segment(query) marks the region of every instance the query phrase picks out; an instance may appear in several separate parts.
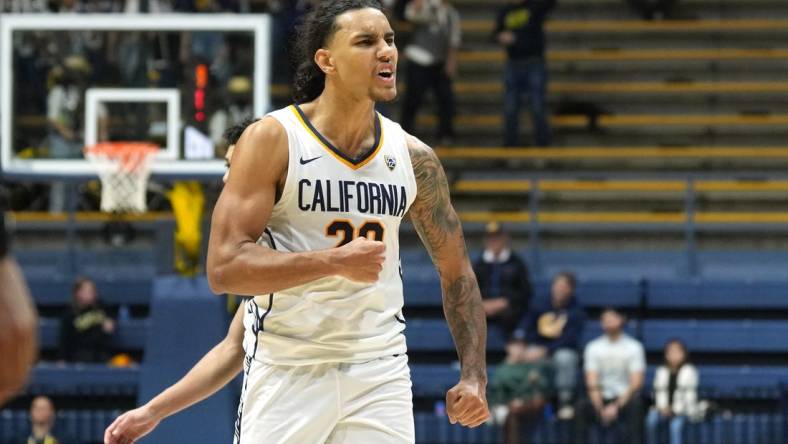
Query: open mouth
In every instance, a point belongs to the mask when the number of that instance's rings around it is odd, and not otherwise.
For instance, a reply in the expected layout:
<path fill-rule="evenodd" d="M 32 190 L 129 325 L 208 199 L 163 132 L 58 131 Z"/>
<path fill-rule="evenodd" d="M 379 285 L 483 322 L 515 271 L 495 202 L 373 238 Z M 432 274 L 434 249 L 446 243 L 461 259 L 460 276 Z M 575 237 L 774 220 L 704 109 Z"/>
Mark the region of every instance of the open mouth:
<path fill-rule="evenodd" d="M 393 78 L 393 72 L 389 71 L 380 71 L 382 72 L 378 73 L 378 76 L 384 79 L 389 79 Z"/>

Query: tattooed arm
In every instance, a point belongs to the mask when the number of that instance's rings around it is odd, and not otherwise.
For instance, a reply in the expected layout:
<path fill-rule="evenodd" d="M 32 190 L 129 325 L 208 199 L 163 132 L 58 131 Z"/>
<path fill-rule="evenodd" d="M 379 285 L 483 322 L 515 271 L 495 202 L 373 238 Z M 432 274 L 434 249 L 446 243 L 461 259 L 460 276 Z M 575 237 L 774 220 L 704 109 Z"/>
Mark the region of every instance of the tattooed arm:
<path fill-rule="evenodd" d="M 435 264 L 441 280 L 444 313 L 455 342 L 461 365 L 461 382 L 447 393 L 447 412 L 451 422 L 473 427 L 485 422 L 489 415 L 485 394 L 487 381 L 485 352 L 486 346 L 486 321 L 478 285 L 468 257 L 460 221 L 450 201 L 448 184 L 444 170 L 433 150 L 414 137 L 408 135 L 408 147 L 418 188 L 416 198 L 409 212 L 412 222 Z"/>

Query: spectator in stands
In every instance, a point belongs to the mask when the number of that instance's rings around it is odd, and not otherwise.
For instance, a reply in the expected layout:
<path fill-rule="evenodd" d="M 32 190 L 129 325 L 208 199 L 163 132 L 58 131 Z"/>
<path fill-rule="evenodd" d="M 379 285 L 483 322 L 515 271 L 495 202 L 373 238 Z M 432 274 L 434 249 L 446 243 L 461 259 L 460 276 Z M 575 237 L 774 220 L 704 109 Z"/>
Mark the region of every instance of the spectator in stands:
<path fill-rule="evenodd" d="M 234 76 L 227 83 L 223 96 L 224 102 L 220 108 L 214 112 L 209 121 L 209 134 L 215 146 L 220 146 L 224 140 L 223 135 L 225 129 L 233 125 L 239 124 L 253 114 L 253 107 L 251 102 L 252 92 L 252 81 L 246 76 Z"/>
<path fill-rule="evenodd" d="M 60 350 L 60 359 L 71 362 L 102 362 L 107 360 L 109 356 L 108 339 L 115 331 L 115 322 L 108 316 L 100 305 L 95 284 L 92 280 L 84 278 L 78 278 L 73 285 L 72 306 L 64 316 L 61 321 Z"/>
<path fill-rule="evenodd" d="M 51 399 L 45 396 L 38 396 L 31 402 L 30 412 L 31 430 L 29 435 L 15 440 L 14 444 L 74 444 L 73 438 L 62 432 L 57 431 L 55 427 L 56 414 L 54 405 Z"/>
<path fill-rule="evenodd" d="M 535 146 L 550 146 L 551 140 L 546 93 L 547 89 L 547 71 L 545 61 L 545 42 L 544 23 L 550 10 L 554 8 L 557 0 L 522 0 L 513 5 L 506 6 L 499 11 L 494 32 L 495 40 L 507 49 L 508 59 L 505 74 L 505 85 L 504 108 L 505 125 L 504 142 L 506 146 L 519 146 L 519 126 L 521 97 L 524 93 L 528 93 L 533 122 Z"/>
<path fill-rule="evenodd" d="M 656 370 L 654 381 L 654 394 L 655 404 L 649 412 L 646 422 L 647 428 L 647 444 L 659 444 L 659 428 L 662 423 L 669 423 L 670 437 L 669 444 L 682 444 L 684 426 L 687 418 L 692 416 L 697 410 L 697 390 L 699 382 L 698 372 L 694 366 L 688 362 L 688 353 L 686 347 L 682 341 L 675 339 L 668 342 L 665 346 L 665 363 Z"/>
<path fill-rule="evenodd" d="M 415 121 L 425 93 L 430 89 L 435 92 L 439 122 L 437 135 L 440 145 L 451 145 L 455 134 L 453 125 L 454 109 L 453 81 L 457 72 L 457 54 L 461 41 L 460 15 L 448 0 L 413 0 L 405 7 L 405 19 L 414 25 L 410 43 L 405 49 L 405 56 L 408 60 L 406 72 L 406 90 L 403 104 L 401 120 L 403 128 L 408 132 L 414 134 Z"/>
<path fill-rule="evenodd" d="M 532 292 L 528 269 L 525 262 L 511 249 L 509 237 L 498 222 L 491 222 L 486 226 L 485 249 L 481 256 L 473 265 L 483 299 L 484 308 L 489 323 L 496 325 L 501 329 L 508 340 L 520 319 L 526 311 L 530 300 Z"/>
<path fill-rule="evenodd" d="M 540 346 L 528 345 L 518 341 L 512 341 L 507 346 L 507 356 L 505 361 L 497 367 L 489 388 L 489 400 L 496 422 L 504 423 L 505 433 L 505 443 L 510 444 L 519 443 L 520 427 L 523 423 L 527 424 L 541 417 L 545 406 L 552 393 L 552 377 L 549 363 L 546 357 L 546 349 Z"/>
<path fill-rule="evenodd" d="M 578 351 L 586 315 L 575 299 L 576 277 L 570 272 L 564 271 L 559 273 L 553 278 L 550 298 L 534 301 L 528 314 L 520 323 L 514 334 L 515 339 L 524 339 L 526 343 L 545 347 L 555 368 L 555 383 L 558 393 L 559 406 L 558 417 L 565 420 L 571 419 L 574 415 L 572 404 L 577 383 L 577 372 L 579 361 Z"/>
<path fill-rule="evenodd" d="M 90 70 L 89 64 L 84 57 L 71 55 L 65 58 L 62 64 L 54 67 L 50 72 L 50 81 L 53 85 L 48 94 L 47 101 L 47 115 L 49 127 L 49 151 L 50 157 L 58 159 L 71 159 L 80 157 L 83 148 L 81 136 L 79 132 L 83 98 L 83 82 Z M 65 208 L 65 182 L 53 182 L 50 197 L 49 208 L 50 212 L 62 212 Z"/>
<path fill-rule="evenodd" d="M 0 368 L 0 406 L 20 389 L 25 382 L 29 371 L 35 360 L 37 348 L 36 334 L 37 330 L 37 317 L 23 276 L 18 266 L 10 254 L 10 234 L 5 231 L 5 212 L 8 208 L 2 189 L 0 189 L 0 284 L 0 343 L 0 354 L 2 361 Z"/>
<path fill-rule="evenodd" d="M 585 378 L 589 400 L 580 402 L 576 416 L 576 443 L 581 444 L 587 442 L 588 421 L 595 421 L 604 426 L 610 426 L 620 421 L 626 430 L 626 437 L 621 441 L 630 444 L 638 444 L 642 442 L 643 421 L 642 402 L 640 395 L 644 380 L 645 368 L 645 353 L 641 343 L 627 335 L 624 331 L 626 316 L 612 307 L 602 311 L 601 322 L 604 335 L 587 344 L 584 354 Z"/>

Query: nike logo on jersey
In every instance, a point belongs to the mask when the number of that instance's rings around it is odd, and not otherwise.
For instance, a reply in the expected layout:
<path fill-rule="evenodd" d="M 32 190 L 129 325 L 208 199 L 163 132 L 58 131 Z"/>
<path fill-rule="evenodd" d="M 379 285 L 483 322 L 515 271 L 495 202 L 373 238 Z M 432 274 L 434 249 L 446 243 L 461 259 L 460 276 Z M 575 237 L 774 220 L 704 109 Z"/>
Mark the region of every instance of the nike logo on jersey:
<path fill-rule="evenodd" d="M 322 158 L 322 156 L 318 156 L 313 158 L 304 160 L 302 156 L 299 160 L 299 161 L 301 165 L 305 165 L 318 159 Z"/>

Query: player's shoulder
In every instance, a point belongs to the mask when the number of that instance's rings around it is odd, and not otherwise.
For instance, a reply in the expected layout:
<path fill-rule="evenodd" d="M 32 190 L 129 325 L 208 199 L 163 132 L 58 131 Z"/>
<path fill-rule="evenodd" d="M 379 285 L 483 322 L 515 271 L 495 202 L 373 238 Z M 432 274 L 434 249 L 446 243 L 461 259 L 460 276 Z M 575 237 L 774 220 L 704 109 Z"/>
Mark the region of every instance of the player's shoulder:
<path fill-rule="evenodd" d="M 286 171 L 289 155 L 288 138 L 286 130 L 276 119 L 268 115 L 256 122 L 249 125 L 244 131 L 236 145 L 231 168 L 230 178 L 234 177 L 233 169 L 245 170 L 244 177 L 254 176 L 261 180 L 272 176 L 277 177 L 281 172 Z"/>
<path fill-rule="evenodd" d="M 249 125 L 243 134 L 240 140 L 241 142 L 245 138 L 249 141 L 264 141 L 269 143 L 276 142 L 287 141 L 287 133 L 283 124 L 273 116 L 269 114 L 256 122 Z"/>
<path fill-rule="evenodd" d="M 407 149 L 414 169 L 426 165 L 435 165 L 440 164 L 439 158 L 433 149 L 428 145 L 416 137 L 406 132 L 404 132 Z"/>

